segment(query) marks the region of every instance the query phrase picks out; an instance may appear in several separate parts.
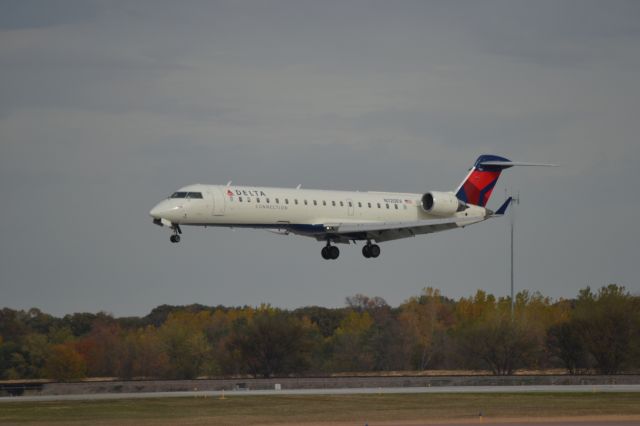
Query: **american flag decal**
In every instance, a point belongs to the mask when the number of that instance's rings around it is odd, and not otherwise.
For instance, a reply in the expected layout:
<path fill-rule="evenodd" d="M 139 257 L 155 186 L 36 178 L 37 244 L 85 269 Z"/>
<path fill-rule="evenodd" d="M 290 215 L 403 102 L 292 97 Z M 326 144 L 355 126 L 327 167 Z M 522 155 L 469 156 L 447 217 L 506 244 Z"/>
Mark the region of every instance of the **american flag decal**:
<path fill-rule="evenodd" d="M 229 197 L 233 197 L 233 192 L 231 190 L 227 190 L 227 194 Z"/>

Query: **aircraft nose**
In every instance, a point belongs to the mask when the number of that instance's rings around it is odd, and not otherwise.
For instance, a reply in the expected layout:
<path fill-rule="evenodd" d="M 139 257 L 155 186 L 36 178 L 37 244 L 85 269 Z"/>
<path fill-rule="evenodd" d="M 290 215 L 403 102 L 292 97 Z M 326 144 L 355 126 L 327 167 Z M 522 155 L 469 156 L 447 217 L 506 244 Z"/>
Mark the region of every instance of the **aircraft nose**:
<path fill-rule="evenodd" d="M 163 209 L 161 207 L 160 209 L 160 204 L 159 204 L 155 206 L 149 211 L 149 215 L 154 218 L 158 219 L 161 218 L 161 213 Z"/>
<path fill-rule="evenodd" d="M 166 201 L 162 201 L 150 210 L 149 215 L 156 219 L 160 219 L 164 218 L 169 220 L 174 219 L 174 216 L 178 213 L 181 208 L 180 206 L 172 205 Z"/>

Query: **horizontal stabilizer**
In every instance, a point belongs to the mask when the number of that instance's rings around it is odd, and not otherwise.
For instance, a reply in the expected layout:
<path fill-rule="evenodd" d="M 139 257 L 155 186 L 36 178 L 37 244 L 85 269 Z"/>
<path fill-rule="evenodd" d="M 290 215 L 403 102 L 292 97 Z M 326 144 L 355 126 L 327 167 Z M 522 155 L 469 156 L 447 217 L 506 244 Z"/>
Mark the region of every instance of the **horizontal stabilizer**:
<path fill-rule="evenodd" d="M 535 163 L 523 162 L 501 161 L 483 161 L 478 164 L 486 166 L 509 166 L 507 167 L 516 166 L 533 166 L 554 167 L 559 167 L 555 164 Z"/>
<path fill-rule="evenodd" d="M 510 205 L 512 201 L 512 197 L 509 197 L 500 207 L 494 214 L 494 216 L 501 216 L 505 214 L 507 209 Z"/>

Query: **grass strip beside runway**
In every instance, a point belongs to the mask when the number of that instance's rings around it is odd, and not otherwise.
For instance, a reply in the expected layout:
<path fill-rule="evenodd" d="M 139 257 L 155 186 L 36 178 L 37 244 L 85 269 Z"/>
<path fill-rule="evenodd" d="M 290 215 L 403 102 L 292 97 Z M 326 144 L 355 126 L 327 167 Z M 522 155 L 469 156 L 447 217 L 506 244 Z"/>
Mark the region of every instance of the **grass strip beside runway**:
<path fill-rule="evenodd" d="M 467 420 L 478 419 L 481 412 L 484 419 L 515 418 L 578 417 L 634 415 L 640 417 L 640 393 L 532 393 L 528 394 L 394 394 L 372 395 L 248 396 L 221 399 L 212 397 L 89 401 L 23 402 L 0 405 L 0 424 L 87 424 L 112 425 L 132 424 L 143 425 L 185 424 L 194 425 L 214 424 L 237 425 L 276 424 L 319 424 L 325 422 L 352 422 L 359 425 L 369 422 L 454 420 Z"/>

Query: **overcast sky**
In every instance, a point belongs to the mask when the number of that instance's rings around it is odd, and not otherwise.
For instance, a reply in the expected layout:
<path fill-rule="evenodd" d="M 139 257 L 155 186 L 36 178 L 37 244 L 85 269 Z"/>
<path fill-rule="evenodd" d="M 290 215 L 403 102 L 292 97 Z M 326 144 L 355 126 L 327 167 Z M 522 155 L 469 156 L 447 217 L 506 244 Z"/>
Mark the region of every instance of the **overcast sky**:
<path fill-rule="evenodd" d="M 358 247 L 343 245 L 339 261 L 323 261 L 316 240 L 252 230 L 185 228 L 182 243 L 171 245 L 167 231 L 153 225 L 147 211 L 177 188 L 192 183 L 254 185 L 415 192 L 455 189 L 479 153 L 499 154 L 515 161 L 556 162 L 558 169 L 513 168 L 503 173 L 489 206 L 496 208 L 507 190 L 521 193 L 516 215 L 516 287 L 555 297 L 574 297 L 580 288 L 617 283 L 638 294 L 639 227 L 640 85 L 640 1 L 181 1 L 0 1 L 0 236 L 0 305 L 18 309 L 37 307 L 54 314 L 103 310 L 118 315 L 143 315 L 159 304 L 254 305 L 265 303 L 289 309 L 308 305 L 343 306 L 346 295 L 381 296 L 394 306 L 432 285 L 450 297 L 470 296 L 479 288 L 500 295 L 508 294 L 508 219 L 493 220 L 459 230 L 385 243 L 377 260 L 364 259 Z"/>

